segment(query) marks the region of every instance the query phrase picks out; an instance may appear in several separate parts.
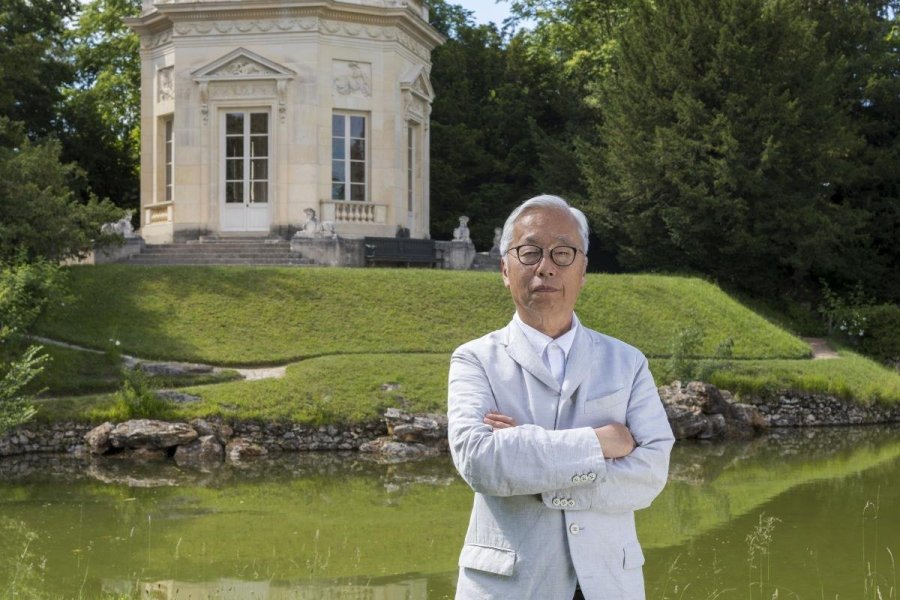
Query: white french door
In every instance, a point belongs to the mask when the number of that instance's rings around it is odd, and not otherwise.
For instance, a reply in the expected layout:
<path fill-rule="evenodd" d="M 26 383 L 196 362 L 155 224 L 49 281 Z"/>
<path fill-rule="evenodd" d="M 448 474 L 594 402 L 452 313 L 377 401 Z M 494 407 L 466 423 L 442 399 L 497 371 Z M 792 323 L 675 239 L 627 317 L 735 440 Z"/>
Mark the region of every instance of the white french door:
<path fill-rule="evenodd" d="M 271 163 L 270 120 L 268 112 L 248 110 L 229 110 L 221 113 L 222 151 L 221 187 L 222 191 L 222 216 L 221 227 L 222 231 L 268 231 L 270 226 Z"/>

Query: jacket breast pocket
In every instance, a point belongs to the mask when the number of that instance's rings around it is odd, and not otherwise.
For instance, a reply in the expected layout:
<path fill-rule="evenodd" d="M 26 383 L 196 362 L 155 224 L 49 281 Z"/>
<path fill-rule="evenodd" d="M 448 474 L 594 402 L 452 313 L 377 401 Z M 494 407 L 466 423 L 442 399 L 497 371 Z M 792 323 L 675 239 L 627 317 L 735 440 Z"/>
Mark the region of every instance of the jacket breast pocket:
<path fill-rule="evenodd" d="M 459 560 L 459 566 L 504 576 L 511 576 L 514 571 L 517 556 L 515 551 L 509 549 L 472 544 L 464 544 Z"/>
<path fill-rule="evenodd" d="M 593 414 L 617 410 L 622 404 L 626 403 L 630 395 L 630 390 L 624 387 L 613 392 L 604 394 L 596 397 L 587 399 L 583 405 L 583 412 Z"/>

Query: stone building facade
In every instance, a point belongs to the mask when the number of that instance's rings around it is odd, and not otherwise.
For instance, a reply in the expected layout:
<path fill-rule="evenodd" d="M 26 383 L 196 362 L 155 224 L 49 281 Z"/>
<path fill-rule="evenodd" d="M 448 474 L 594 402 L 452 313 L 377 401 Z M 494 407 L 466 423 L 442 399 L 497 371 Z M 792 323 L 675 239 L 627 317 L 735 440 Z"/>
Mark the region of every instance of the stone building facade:
<path fill-rule="evenodd" d="M 430 81 L 430 53 L 444 38 L 428 24 L 428 12 L 421 0 L 144 0 L 141 16 L 126 20 L 141 40 L 141 235 L 148 244 L 165 243 L 208 235 L 285 235 L 307 220 L 311 208 L 322 222 L 332 222 L 340 237 L 393 236 L 401 226 L 413 237 L 429 238 L 429 116 L 433 93 Z"/>

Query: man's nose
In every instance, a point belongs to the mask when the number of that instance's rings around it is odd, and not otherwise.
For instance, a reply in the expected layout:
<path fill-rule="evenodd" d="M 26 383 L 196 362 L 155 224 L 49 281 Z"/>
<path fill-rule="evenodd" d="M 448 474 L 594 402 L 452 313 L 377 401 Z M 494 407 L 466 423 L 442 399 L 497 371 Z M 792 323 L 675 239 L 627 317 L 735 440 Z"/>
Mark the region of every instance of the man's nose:
<path fill-rule="evenodd" d="M 537 266 L 537 273 L 541 276 L 545 277 L 554 275 L 557 267 L 551 258 L 549 252 L 544 252 Z"/>

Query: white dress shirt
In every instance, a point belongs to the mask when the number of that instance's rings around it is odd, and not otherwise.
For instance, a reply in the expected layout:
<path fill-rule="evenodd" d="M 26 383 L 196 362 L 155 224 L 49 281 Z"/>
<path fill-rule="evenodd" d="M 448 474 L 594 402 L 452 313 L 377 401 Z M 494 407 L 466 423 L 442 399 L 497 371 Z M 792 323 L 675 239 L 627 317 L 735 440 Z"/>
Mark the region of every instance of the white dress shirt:
<path fill-rule="evenodd" d="M 558 382 L 562 384 L 565 377 L 566 363 L 580 323 L 577 317 L 573 312 L 571 327 L 567 332 L 555 339 L 528 325 L 516 313 L 513 318 L 522 330 L 535 352 L 539 356 Z"/>

